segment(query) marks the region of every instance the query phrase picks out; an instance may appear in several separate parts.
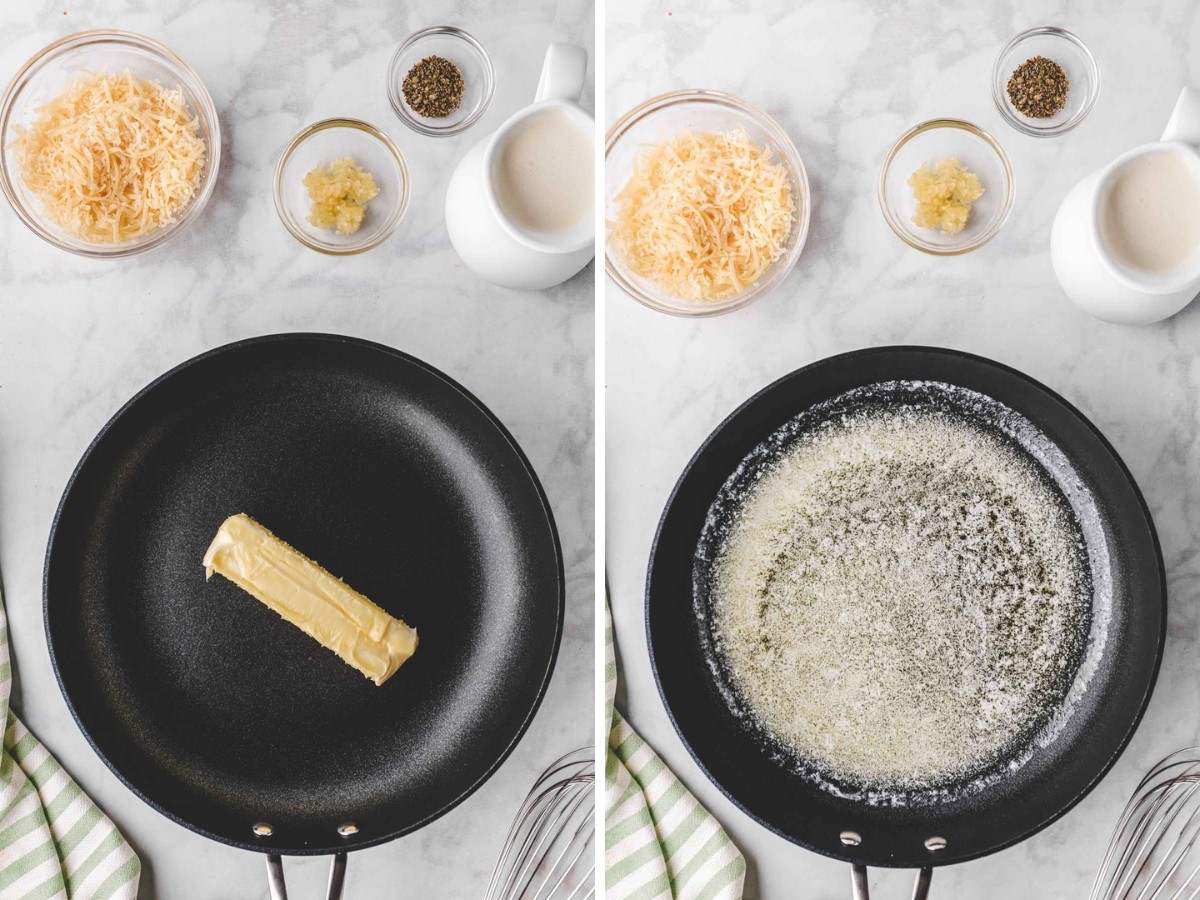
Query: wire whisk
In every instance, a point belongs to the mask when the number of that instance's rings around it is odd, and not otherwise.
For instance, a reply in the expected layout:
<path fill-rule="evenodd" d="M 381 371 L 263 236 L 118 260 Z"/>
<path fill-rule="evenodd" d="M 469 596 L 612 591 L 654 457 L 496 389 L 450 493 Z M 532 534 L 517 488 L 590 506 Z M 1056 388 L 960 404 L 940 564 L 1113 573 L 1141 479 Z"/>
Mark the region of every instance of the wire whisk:
<path fill-rule="evenodd" d="M 1134 792 L 1116 827 L 1090 895 L 1090 900 L 1196 900 L 1200 895 L 1200 747 L 1193 747 L 1171 754 L 1151 769 Z"/>
<path fill-rule="evenodd" d="M 581 748 L 564 756 L 550 765 L 540 776 L 523 803 L 511 827 L 491 879 L 486 896 L 487 900 L 590 900 L 595 894 L 594 822 L 595 802 L 595 760 L 592 748 Z"/>

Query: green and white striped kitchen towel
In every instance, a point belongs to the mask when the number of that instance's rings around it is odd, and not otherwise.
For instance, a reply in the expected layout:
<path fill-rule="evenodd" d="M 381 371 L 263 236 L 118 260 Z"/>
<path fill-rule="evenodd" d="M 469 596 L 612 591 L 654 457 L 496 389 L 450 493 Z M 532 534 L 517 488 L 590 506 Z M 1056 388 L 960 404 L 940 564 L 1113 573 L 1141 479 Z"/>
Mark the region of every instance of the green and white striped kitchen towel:
<path fill-rule="evenodd" d="M 721 827 L 614 708 L 618 678 L 611 613 L 606 606 L 606 709 L 609 725 L 609 740 L 606 767 L 605 879 L 607 900 L 741 900 L 746 860 Z"/>
<path fill-rule="evenodd" d="M 0 756 L 0 896 L 6 900 L 135 900 L 140 876 L 140 861 L 111 821 L 94 804 L 33 735 L 16 718 L 9 706 L 12 680 L 7 621 L 0 596 L 0 712 L 6 724 Z"/>

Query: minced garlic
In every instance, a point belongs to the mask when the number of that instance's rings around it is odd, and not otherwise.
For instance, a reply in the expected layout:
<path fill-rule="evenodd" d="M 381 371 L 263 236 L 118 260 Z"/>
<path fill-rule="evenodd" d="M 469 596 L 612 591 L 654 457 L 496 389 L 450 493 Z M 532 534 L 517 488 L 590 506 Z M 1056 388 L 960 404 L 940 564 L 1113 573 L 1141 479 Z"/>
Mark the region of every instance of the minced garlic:
<path fill-rule="evenodd" d="M 923 166 L 911 175 L 907 183 L 912 189 L 917 208 L 912 220 L 918 227 L 940 230 L 943 234 L 952 235 L 960 233 L 967 225 L 970 215 L 972 203 L 981 197 L 984 191 L 977 176 L 962 165 L 956 157 L 949 157 L 938 162 L 933 166 Z"/>
<path fill-rule="evenodd" d="M 308 220 L 314 227 L 335 229 L 339 235 L 351 235 L 360 228 L 364 218 L 367 203 L 379 194 L 379 189 L 371 174 L 356 164 L 351 157 L 336 158 L 330 165 L 319 165 L 304 177 L 303 182 L 313 203 Z"/>

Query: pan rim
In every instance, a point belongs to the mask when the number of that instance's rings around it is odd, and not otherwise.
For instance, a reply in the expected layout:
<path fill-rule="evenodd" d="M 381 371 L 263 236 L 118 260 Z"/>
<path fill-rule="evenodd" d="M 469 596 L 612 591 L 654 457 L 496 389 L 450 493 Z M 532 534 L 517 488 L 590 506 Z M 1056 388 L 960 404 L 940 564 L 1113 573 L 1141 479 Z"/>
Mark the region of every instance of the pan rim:
<path fill-rule="evenodd" d="M 653 641 L 650 617 L 651 587 L 660 542 L 666 522 L 686 480 L 714 440 L 748 407 L 786 382 L 824 366 L 892 353 L 924 353 L 980 364 L 1014 376 L 1058 403 L 1093 435 L 1114 462 L 1132 491 L 1147 527 L 1157 565 L 1158 594 L 1160 598 L 1161 620 L 1153 666 L 1144 694 L 1122 740 L 1091 779 L 1056 812 L 1016 836 L 994 844 L 988 848 L 947 859 L 932 855 L 921 865 L 935 867 L 964 863 L 999 852 L 1029 839 L 1066 815 L 1088 795 L 1110 771 L 1127 748 L 1143 719 L 1156 686 L 1164 654 L 1169 612 L 1166 571 L 1156 527 L 1141 490 L 1124 460 L 1093 422 L 1062 396 L 1039 381 L 1015 368 L 983 356 L 951 348 L 909 344 L 899 344 L 861 348 L 818 359 L 774 379 L 738 405 L 713 428 L 689 459 L 671 490 L 655 530 L 646 571 L 643 604 L 643 617 L 647 647 L 658 695 L 677 736 L 693 761 L 710 783 L 745 816 L 768 831 L 801 848 L 844 863 L 866 864 L 866 860 L 848 852 L 840 855 L 809 844 L 766 821 L 749 809 L 712 774 L 686 736 L 667 698 Z M 871 859 L 870 866 L 910 870 L 915 867 L 902 862 L 881 862 Z"/>
<path fill-rule="evenodd" d="M 384 844 L 427 826 L 465 801 L 497 772 L 527 732 L 546 695 L 557 661 L 565 622 L 566 590 L 564 562 L 561 541 L 549 500 L 533 466 L 513 436 L 493 412 L 461 384 L 432 365 L 398 349 L 363 338 L 326 332 L 281 332 L 250 337 L 230 342 L 190 357 L 154 378 L 118 408 L 89 442 L 66 483 L 52 519 L 43 566 L 42 585 L 43 624 L 52 668 L 60 691 L 76 725 L 95 754 L 128 790 L 158 813 L 193 832 L 225 845 L 258 853 L 292 856 L 319 856 L 342 852 L 353 852 Z M 267 846 L 229 838 L 193 824 L 165 808 L 134 785 L 109 759 L 86 729 L 63 681 L 50 624 L 50 569 L 64 508 L 83 469 L 107 434 L 142 398 L 176 375 L 211 358 L 251 346 L 305 341 L 350 344 L 363 350 L 383 354 L 419 368 L 445 384 L 478 410 L 516 454 L 538 498 L 553 545 L 557 585 L 557 611 L 551 652 L 533 702 L 510 742 L 480 777 L 436 811 L 409 826 L 374 837 L 347 843 L 305 847 Z"/>

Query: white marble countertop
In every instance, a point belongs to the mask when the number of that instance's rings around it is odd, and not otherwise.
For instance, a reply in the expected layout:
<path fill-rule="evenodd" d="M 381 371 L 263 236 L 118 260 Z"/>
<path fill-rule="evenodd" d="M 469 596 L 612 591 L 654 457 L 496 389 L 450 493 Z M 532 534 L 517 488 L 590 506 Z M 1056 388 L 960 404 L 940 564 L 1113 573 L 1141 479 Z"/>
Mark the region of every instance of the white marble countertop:
<path fill-rule="evenodd" d="M 1033 839 L 991 857 L 935 873 L 932 896 L 1042 900 L 1085 897 L 1111 830 L 1138 777 L 1164 754 L 1200 740 L 1200 711 L 1196 703 L 1200 653 L 1200 607 L 1197 603 L 1200 457 L 1200 415 L 1198 411 L 1200 304 L 1162 325 L 1144 328 L 1114 326 L 1089 318 L 1069 303 L 1056 284 L 1048 255 L 1049 229 L 1058 203 L 1075 181 L 1131 146 L 1158 138 L 1182 84 L 1200 85 L 1200 8 L 1191 0 L 1169 0 L 1150 6 L 1110 0 L 1011 0 L 945 5 L 909 0 L 754 1 L 608 0 L 605 126 L 634 105 L 664 90 L 703 86 L 732 92 L 768 110 L 792 136 L 807 166 L 814 197 L 812 230 L 798 267 L 778 292 L 731 316 L 697 322 L 674 319 L 640 307 L 610 283 L 606 286 L 606 560 L 629 719 L 726 826 L 749 860 L 746 897 L 829 899 L 849 896 L 848 867 L 797 848 L 749 820 L 707 782 L 674 733 L 652 681 L 642 618 L 645 567 L 654 530 L 671 487 L 695 448 L 733 407 L 775 378 L 816 359 L 866 346 L 900 343 L 939 345 L 975 352 L 1016 367 L 1060 392 L 1092 419 L 1114 444 L 1145 492 L 1161 537 L 1170 583 L 1169 636 L 1161 676 L 1146 718 L 1116 768 L 1080 806 Z M 884 154 L 898 134 L 921 120 L 940 116 L 965 117 L 997 135 L 1016 167 L 1017 201 L 1009 222 L 994 243 L 961 258 L 932 258 L 905 246 L 887 229 L 874 189 Z M 1002 121 L 990 98 L 990 74 L 995 55 L 1013 33 L 1038 24 L 1059 24 L 1076 32 L 1093 50 L 1104 73 L 1101 97 L 1089 119 L 1065 137 L 1043 141 L 1018 134 Z M 911 873 L 875 872 L 871 879 L 879 897 L 909 896 Z"/>
<path fill-rule="evenodd" d="M 0 3 L 0 80 L 52 39 L 89 28 L 114 27 L 153 35 L 186 59 L 203 77 L 221 114 L 225 155 L 215 196 L 200 220 L 167 248 L 124 262 L 85 261 L 55 250 L 25 229 L 6 206 L 0 207 L 0 559 L 18 680 L 17 712 L 127 835 L 145 865 L 141 896 L 195 900 L 267 896 L 263 858 L 206 840 L 170 822 L 130 794 L 95 756 L 69 715 L 52 673 L 42 626 L 41 570 L 50 521 L 68 476 L 92 436 L 128 397 L 161 372 L 200 352 L 247 336 L 284 331 L 328 331 L 365 337 L 400 348 L 440 368 L 480 397 L 516 435 L 546 488 L 562 536 L 568 581 L 568 610 L 562 649 L 550 689 L 530 730 L 497 774 L 467 801 L 429 827 L 397 842 L 351 855 L 347 897 L 481 897 L 508 825 L 538 772 L 558 754 L 590 742 L 593 731 L 593 268 L 545 294 L 493 289 L 461 266 L 444 233 L 442 202 L 449 173 L 468 148 L 532 98 L 547 42 L 564 39 L 593 49 L 594 17 L 589 0 L 414 2 L 311 0 L 272 4 L 239 0 Z M 292 134 L 311 121 L 336 114 L 362 117 L 389 132 L 407 156 L 414 185 L 410 208 L 396 235 L 379 248 L 356 258 L 334 259 L 306 250 L 286 233 L 272 206 L 270 184 L 277 155 Z M 388 61 L 399 42 L 418 28 L 441 23 L 463 25 L 486 45 L 497 69 L 498 89 L 488 114 L 462 137 L 436 140 L 411 133 L 393 114 L 384 89 Z M 287 862 L 292 897 L 323 897 L 327 860 L 310 858 Z"/>

